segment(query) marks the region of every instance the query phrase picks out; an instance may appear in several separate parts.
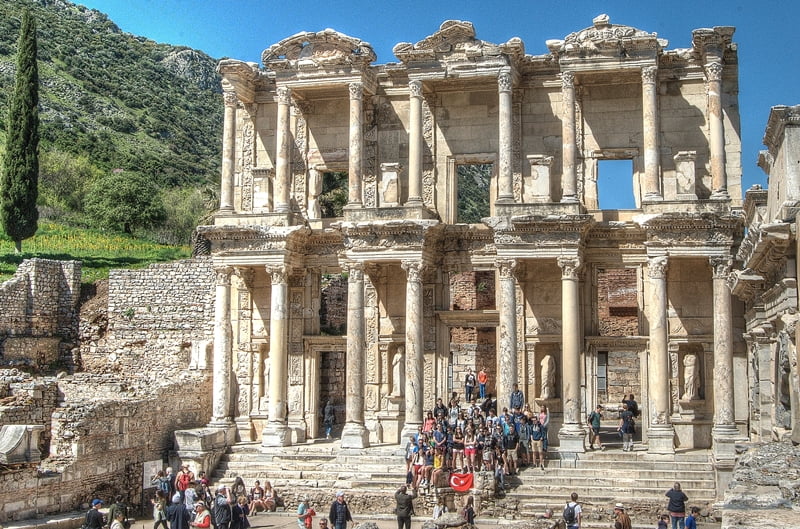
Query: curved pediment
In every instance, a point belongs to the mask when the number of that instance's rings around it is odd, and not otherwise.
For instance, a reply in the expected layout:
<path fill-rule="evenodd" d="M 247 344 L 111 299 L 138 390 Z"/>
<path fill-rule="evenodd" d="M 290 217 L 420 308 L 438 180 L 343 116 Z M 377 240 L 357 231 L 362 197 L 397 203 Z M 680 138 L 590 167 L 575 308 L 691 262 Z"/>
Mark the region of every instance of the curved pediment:
<path fill-rule="evenodd" d="M 626 25 L 612 24 L 608 15 L 604 14 L 594 17 L 592 26 L 568 35 L 562 40 L 552 40 L 547 42 L 548 48 L 557 55 L 583 55 L 604 54 L 610 50 L 624 54 L 628 52 L 634 52 L 638 49 L 645 49 L 654 50 L 659 52 L 669 44 L 666 40 L 658 38 L 656 33 L 651 33 Z"/>
<path fill-rule="evenodd" d="M 285 39 L 267 48 L 262 54 L 262 62 L 268 69 L 272 66 L 295 67 L 302 65 L 317 65 L 321 66 L 342 64 L 367 66 L 376 60 L 376 55 L 370 44 L 361 40 L 342 34 L 330 28 L 319 32 L 301 32 Z"/>
<path fill-rule="evenodd" d="M 499 45 L 490 43 L 476 38 L 473 24 L 467 21 L 449 20 L 442 23 L 438 31 L 432 35 L 414 44 L 403 42 L 394 46 L 393 53 L 401 62 L 406 63 L 423 60 L 452 58 L 456 60 L 462 58 L 496 57 L 502 55 L 508 55 L 515 58 L 524 56 L 524 46 L 521 40 L 517 38 L 511 39 L 507 43 Z"/>

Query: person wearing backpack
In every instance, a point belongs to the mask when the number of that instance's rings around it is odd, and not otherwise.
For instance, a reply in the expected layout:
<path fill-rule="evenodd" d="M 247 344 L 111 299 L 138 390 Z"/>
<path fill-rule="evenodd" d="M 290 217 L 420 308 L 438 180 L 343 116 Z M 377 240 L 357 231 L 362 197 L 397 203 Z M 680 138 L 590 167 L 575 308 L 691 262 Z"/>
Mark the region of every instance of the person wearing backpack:
<path fill-rule="evenodd" d="M 229 489 L 226 486 L 222 485 L 217 489 L 213 504 L 213 518 L 214 524 L 217 529 L 229 529 L 232 517 L 232 506 L 233 500 Z"/>
<path fill-rule="evenodd" d="M 563 517 L 566 525 L 566 529 L 580 529 L 581 525 L 581 505 L 577 502 L 578 498 L 578 494 L 574 491 L 571 495 L 571 500 L 566 503 L 563 513 Z"/>
<path fill-rule="evenodd" d="M 121 512 L 124 516 L 122 522 L 123 528 L 128 529 L 130 526 L 130 522 L 128 522 L 128 510 L 127 506 L 123 501 L 123 496 L 118 494 L 115 498 L 115 503 L 111 505 L 107 514 L 107 519 L 109 520 L 109 524 L 113 523 L 116 519 L 117 512 Z"/>
<path fill-rule="evenodd" d="M 175 479 L 175 488 L 180 494 L 183 502 L 185 499 L 185 493 L 188 488 L 194 487 L 195 481 L 194 473 L 189 470 L 189 464 L 183 464 Z"/>

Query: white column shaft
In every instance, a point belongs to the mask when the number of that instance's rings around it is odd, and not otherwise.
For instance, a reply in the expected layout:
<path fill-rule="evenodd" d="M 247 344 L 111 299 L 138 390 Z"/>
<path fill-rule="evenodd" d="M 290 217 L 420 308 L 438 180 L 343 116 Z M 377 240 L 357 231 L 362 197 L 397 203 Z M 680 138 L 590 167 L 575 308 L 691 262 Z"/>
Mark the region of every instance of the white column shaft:
<path fill-rule="evenodd" d="M 422 264 L 414 261 L 403 261 L 402 266 L 407 273 L 405 322 L 406 338 L 405 348 L 406 354 L 406 383 L 405 390 L 406 428 L 410 425 L 421 425 L 423 421 L 424 391 L 424 348 L 422 318 L 423 309 Z"/>
<path fill-rule="evenodd" d="M 714 429 L 735 429 L 734 409 L 733 364 L 732 308 L 731 295 L 727 282 L 727 277 L 731 264 L 729 259 L 712 259 L 713 275 L 713 281 L 714 318 L 713 322 L 714 346 Z"/>
<path fill-rule="evenodd" d="M 362 123 L 363 117 L 363 87 L 361 83 L 351 83 L 349 86 L 350 100 L 349 105 L 349 164 L 348 181 L 349 187 L 348 204 L 357 206 L 362 204 L 362 190 L 363 168 L 362 158 L 363 146 L 363 128 Z"/>
<path fill-rule="evenodd" d="M 499 325 L 496 392 L 497 392 L 498 412 L 504 407 L 510 405 L 510 396 L 513 390 L 513 386 L 518 383 L 517 376 L 517 363 L 516 280 L 514 274 L 517 262 L 511 259 L 498 259 L 495 264 L 499 272 Z"/>
<path fill-rule="evenodd" d="M 499 143 L 498 148 L 499 152 L 498 191 L 497 201 L 502 202 L 513 202 L 514 197 L 513 193 L 512 160 L 513 109 L 512 104 L 512 81 L 510 72 L 502 72 L 498 78 L 499 106 L 498 118 L 499 124 L 499 131 L 498 135 Z"/>
<path fill-rule="evenodd" d="M 667 257 L 657 257 L 650 260 L 648 270 L 650 280 L 649 347 L 648 376 L 650 425 L 663 425 L 669 422 L 669 411 L 670 398 L 669 387 L 670 371 L 668 343 L 667 294 Z"/>
<path fill-rule="evenodd" d="M 710 163 L 712 178 L 712 198 L 728 198 L 727 185 L 724 126 L 724 120 L 722 108 L 722 64 L 716 61 L 706 65 L 707 82 Z"/>
<path fill-rule="evenodd" d="M 234 92 L 224 92 L 224 113 L 223 134 L 222 157 L 220 198 L 220 210 L 227 211 L 233 210 L 235 155 L 236 113 L 237 98 Z"/>
<path fill-rule="evenodd" d="M 212 388 L 213 394 L 211 423 L 228 423 L 232 422 L 231 409 L 231 347 L 232 331 L 230 315 L 231 285 L 231 278 L 232 268 L 223 266 L 215 269 L 216 278 L 215 299 L 215 319 L 213 353 L 213 375 Z"/>
<path fill-rule="evenodd" d="M 422 171 L 423 149 L 422 96 L 422 83 L 419 81 L 410 81 L 409 86 L 410 96 L 409 107 L 409 194 L 407 204 L 412 205 L 422 205 Z"/>
<path fill-rule="evenodd" d="M 288 311 L 288 280 L 285 267 L 271 267 L 269 271 L 272 279 L 271 290 L 270 322 L 269 339 L 270 347 L 269 356 L 270 360 L 269 413 L 269 423 L 286 424 L 287 388 L 288 375 L 287 368 L 288 353 L 287 349 Z"/>
<path fill-rule="evenodd" d="M 647 67 L 642 70 L 643 138 L 644 142 L 645 190 L 645 199 L 658 200 L 663 198 L 659 180 L 660 166 L 658 132 L 659 124 L 657 90 L 657 67 Z"/>
<path fill-rule="evenodd" d="M 562 202 L 577 202 L 577 175 L 576 166 L 577 162 L 576 125 L 574 74 L 570 72 L 562 72 L 562 103 L 563 107 L 562 126 Z"/>
<path fill-rule="evenodd" d="M 275 174 L 276 191 L 275 195 L 275 211 L 285 213 L 290 212 L 290 148 L 291 142 L 290 119 L 290 109 L 291 91 L 285 87 L 278 87 L 278 101 L 276 135 L 276 151 Z"/>
<path fill-rule="evenodd" d="M 578 259 L 559 259 L 559 264 L 562 268 L 562 392 L 565 429 L 579 429 L 581 412 L 581 352 L 580 344 L 581 338 L 581 322 L 579 302 L 579 281 L 577 271 L 579 264 Z"/>

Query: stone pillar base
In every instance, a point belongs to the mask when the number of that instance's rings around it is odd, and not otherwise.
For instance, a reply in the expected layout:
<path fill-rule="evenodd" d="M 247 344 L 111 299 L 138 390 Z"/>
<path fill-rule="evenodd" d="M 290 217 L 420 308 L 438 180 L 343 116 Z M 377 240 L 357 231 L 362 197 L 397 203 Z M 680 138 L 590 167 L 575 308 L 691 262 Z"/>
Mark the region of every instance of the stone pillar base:
<path fill-rule="evenodd" d="M 276 447 L 291 446 L 291 432 L 286 424 L 278 423 L 268 423 L 265 427 L 262 433 L 262 441 L 261 445 L 264 447 Z"/>
<path fill-rule="evenodd" d="M 235 420 L 237 431 L 237 440 L 245 442 L 250 442 L 255 441 L 255 433 L 249 417 L 237 417 Z"/>
<path fill-rule="evenodd" d="M 655 454 L 675 454 L 674 443 L 675 432 L 672 425 L 658 425 L 648 427 L 647 431 L 648 449 L 648 453 Z"/>
<path fill-rule="evenodd" d="M 306 442 L 306 424 L 304 420 L 293 421 L 291 419 L 288 423 L 288 427 L 290 431 L 291 435 L 291 444 L 297 444 Z"/>
<path fill-rule="evenodd" d="M 364 425 L 353 423 L 346 423 L 343 428 L 341 439 L 341 448 L 346 449 L 360 449 L 369 447 L 369 432 Z"/>
<path fill-rule="evenodd" d="M 559 445 L 559 453 L 585 453 L 585 443 L 586 433 L 584 429 L 577 425 L 565 425 L 558 431 Z"/>
<path fill-rule="evenodd" d="M 400 445 L 404 447 L 406 442 L 410 436 L 416 436 L 418 432 L 418 428 L 423 424 L 408 423 L 404 423 L 400 436 Z"/>
<path fill-rule="evenodd" d="M 712 429 L 713 451 L 715 466 L 732 466 L 736 458 L 736 450 L 735 448 L 736 442 L 740 440 L 740 436 L 738 431 L 734 425 L 726 425 L 722 426 L 714 426 Z"/>

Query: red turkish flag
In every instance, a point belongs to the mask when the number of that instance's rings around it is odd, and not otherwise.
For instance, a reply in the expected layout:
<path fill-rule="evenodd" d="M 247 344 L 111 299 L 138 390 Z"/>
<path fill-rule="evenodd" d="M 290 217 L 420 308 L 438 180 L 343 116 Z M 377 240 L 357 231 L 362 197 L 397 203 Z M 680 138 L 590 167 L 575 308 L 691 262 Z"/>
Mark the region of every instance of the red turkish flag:
<path fill-rule="evenodd" d="M 472 488 L 473 484 L 473 474 L 471 473 L 462 474 L 458 473 L 451 473 L 450 478 L 450 487 L 458 492 L 465 492 Z"/>

